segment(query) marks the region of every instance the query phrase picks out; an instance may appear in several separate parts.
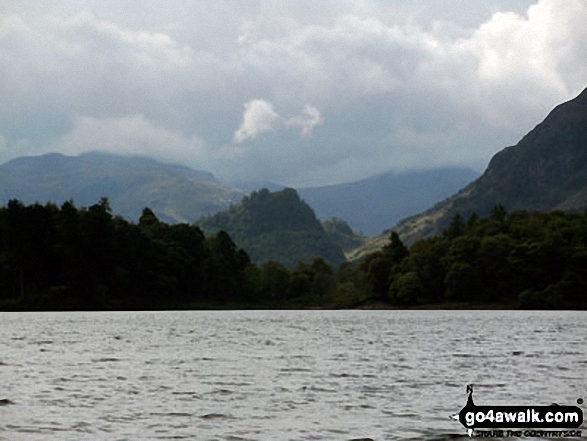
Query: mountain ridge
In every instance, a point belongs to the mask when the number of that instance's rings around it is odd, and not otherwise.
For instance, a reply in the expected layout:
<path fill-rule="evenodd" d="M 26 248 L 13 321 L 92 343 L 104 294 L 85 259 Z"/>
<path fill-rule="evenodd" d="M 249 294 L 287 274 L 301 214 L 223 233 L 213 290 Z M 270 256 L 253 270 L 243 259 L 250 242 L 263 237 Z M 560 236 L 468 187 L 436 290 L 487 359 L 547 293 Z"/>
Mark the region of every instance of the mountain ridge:
<path fill-rule="evenodd" d="M 379 234 L 393 224 L 408 216 L 421 211 L 436 201 L 445 198 L 480 175 L 468 167 L 445 167 L 439 168 L 401 172 L 390 171 L 367 177 L 357 181 L 326 186 L 302 188 L 298 189 L 300 196 L 313 207 L 320 219 L 338 218 L 343 219 L 356 231 L 369 236 Z"/>
<path fill-rule="evenodd" d="M 587 208 L 587 88 L 577 96 L 557 106 L 515 145 L 504 148 L 492 157 L 485 172 L 477 179 L 454 194 L 421 213 L 400 221 L 394 228 L 407 243 L 438 234 L 449 225 L 456 214 L 466 219 L 474 213 L 480 216 L 486 216 L 495 205 L 501 204 L 507 211 L 522 210 L 534 211 L 579 210 Z M 380 236 L 371 240 L 363 250 L 356 250 L 355 258 L 384 246 L 385 238 Z"/>
<path fill-rule="evenodd" d="M 15 158 L 0 165 L 0 201 L 5 203 L 10 199 L 19 199 L 26 203 L 43 202 L 61 203 L 70 199 L 79 205 L 92 205 L 102 197 L 108 197 L 114 212 L 134 221 L 138 220 L 144 207 L 149 206 L 161 220 L 172 223 L 192 222 L 203 215 L 221 210 L 238 201 L 244 196 L 243 192 L 219 182 L 210 172 L 198 170 L 179 164 L 167 164 L 144 156 L 122 156 L 98 152 L 69 156 L 58 153 Z"/>

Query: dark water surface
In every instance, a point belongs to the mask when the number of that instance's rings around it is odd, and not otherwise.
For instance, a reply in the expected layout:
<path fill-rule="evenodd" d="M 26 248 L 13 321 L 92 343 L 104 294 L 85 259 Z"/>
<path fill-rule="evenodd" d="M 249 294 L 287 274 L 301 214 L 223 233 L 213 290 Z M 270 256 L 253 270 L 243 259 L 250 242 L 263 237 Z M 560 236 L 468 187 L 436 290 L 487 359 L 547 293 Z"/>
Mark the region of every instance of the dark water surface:
<path fill-rule="evenodd" d="M 459 411 L 466 403 L 466 384 L 474 383 L 476 404 L 517 405 L 576 404 L 578 398 L 587 399 L 587 312 L 452 311 L 239 311 L 229 312 L 12 313 L 0 313 L 0 398 L 12 401 L 0 406 L 0 440 L 143 440 L 166 439 L 225 440 L 349 440 L 359 438 L 378 440 L 461 438 L 466 432 L 447 416 Z"/>

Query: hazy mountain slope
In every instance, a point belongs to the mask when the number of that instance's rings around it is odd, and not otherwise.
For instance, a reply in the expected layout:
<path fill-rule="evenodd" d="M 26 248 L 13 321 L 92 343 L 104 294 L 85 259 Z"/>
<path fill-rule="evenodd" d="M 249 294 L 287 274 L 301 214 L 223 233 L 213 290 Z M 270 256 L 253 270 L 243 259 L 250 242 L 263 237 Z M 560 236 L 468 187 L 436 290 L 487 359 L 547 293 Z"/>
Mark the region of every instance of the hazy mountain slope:
<path fill-rule="evenodd" d="M 366 238 L 355 233 L 348 224 L 348 223 L 341 219 L 336 218 L 332 218 L 322 222 L 322 226 L 332 242 L 340 246 L 344 253 L 351 252 L 364 243 Z"/>
<path fill-rule="evenodd" d="M 286 186 L 270 181 L 256 180 L 240 180 L 232 181 L 228 180 L 227 183 L 243 191 L 248 194 L 254 191 L 258 191 L 262 189 L 267 189 L 273 192 L 283 190 Z"/>
<path fill-rule="evenodd" d="M 16 198 L 28 203 L 52 201 L 58 203 L 71 199 L 79 206 L 93 205 L 103 196 L 108 197 L 113 211 L 131 220 L 137 220 L 145 206 L 149 206 L 161 220 L 168 222 L 192 222 L 201 216 L 219 211 L 240 200 L 245 193 L 220 183 L 210 173 L 179 165 L 166 164 L 143 157 L 125 157 L 100 153 L 89 153 L 72 157 L 54 153 L 41 156 L 16 158 L 0 166 L 0 203 L 5 203 L 10 199 Z"/>
<path fill-rule="evenodd" d="M 301 197 L 314 208 L 318 217 L 324 219 L 335 217 L 343 219 L 355 230 L 367 235 L 375 235 L 406 217 L 422 211 L 434 203 L 447 197 L 480 175 L 470 168 L 442 168 L 438 169 L 397 173 L 389 172 L 354 182 L 328 186 L 309 188 L 302 188 L 298 190 Z"/>
<path fill-rule="evenodd" d="M 493 206 L 501 203 L 507 211 L 522 210 L 548 211 L 553 210 L 583 210 L 587 208 L 587 88 L 576 98 L 558 106 L 517 144 L 498 152 L 492 159 L 483 175 L 454 195 L 425 212 L 402 221 L 394 228 L 409 244 L 422 237 L 427 237 L 440 233 L 458 213 L 466 219 L 474 212 L 481 216 L 488 214 Z M 373 250 L 385 243 L 385 237 L 381 236 L 372 240 L 358 255 Z"/>
<path fill-rule="evenodd" d="M 299 261 L 308 262 L 318 255 L 333 265 L 345 261 L 341 248 L 330 239 L 317 219 L 311 207 L 300 199 L 296 191 L 292 189 L 286 189 L 273 193 L 263 189 L 244 198 L 242 202 L 225 211 L 200 219 L 197 223 L 206 233 L 210 234 L 222 230 L 226 231 L 238 246 L 246 250 L 254 261 L 260 263 L 270 260 L 277 261 L 291 267 L 295 266 Z"/>

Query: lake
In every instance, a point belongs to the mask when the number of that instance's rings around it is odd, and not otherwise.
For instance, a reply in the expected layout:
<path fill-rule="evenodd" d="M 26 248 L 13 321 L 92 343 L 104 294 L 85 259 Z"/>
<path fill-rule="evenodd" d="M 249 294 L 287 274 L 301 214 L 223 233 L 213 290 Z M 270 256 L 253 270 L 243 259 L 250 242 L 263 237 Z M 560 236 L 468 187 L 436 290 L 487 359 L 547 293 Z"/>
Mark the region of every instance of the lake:
<path fill-rule="evenodd" d="M 346 440 L 365 438 L 376 440 L 439 440 L 466 437 L 463 426 L 448 418 L 466 405 L 466 384 L 473 383 L 476 404 L 528 405 L 575 404 L 579 398 L 587 399 L 587 337 L 585 312 L 483 311 L 358 311 L 288 311 L 0 313 L 0 397 L 13 403 L 0 406 L 0 440 L 147 440 L 180 439 L 211 440 Z"/>

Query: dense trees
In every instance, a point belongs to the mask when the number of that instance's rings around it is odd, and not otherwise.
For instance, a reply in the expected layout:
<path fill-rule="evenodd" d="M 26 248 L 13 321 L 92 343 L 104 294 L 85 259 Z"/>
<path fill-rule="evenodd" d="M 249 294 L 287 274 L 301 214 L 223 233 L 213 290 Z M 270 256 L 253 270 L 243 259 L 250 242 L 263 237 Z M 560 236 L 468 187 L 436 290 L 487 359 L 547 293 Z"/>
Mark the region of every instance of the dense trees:
<path fill-rule="evenodd" d="M 481 304 L 496 303 L 525 308 L 587 309 L 587 214 L 561 212 L 541 213 L 518 212 L 507 215 L 502 206 L 495 206 L 488 218 L 480 219 L 474 214 L 466 223 L 458 214 L 442 235 L 415 243 L 408 253 L 402 246 L 397 235 L 392 232 L 389 245 L 379 252 L 367 256 L 359 267 L 364 287 L 369 295 L 386 299 L 399 306 L 409 306 L 439 302 L 464 302 Z"/>
<path fill-rule="evenodd" d="M 259 190 L 244 198 L 240 204 L 231 206 L 228 210 L 200 219 L 197 223 L 208 235 L 222 230 L 226 231 L 240 247 L 245 248 L 254 262 L 261 264 L 270 261 L 278 261 L 292 270 L 299 261 L 309 261 L 317 255 L 322 256 L 331 266 L 344 262 L 344 255 L 340 245 L 327 234 L 310 206 L 300 199 L 295 189 L 287 188 L 273 193 L 266 189 Z"/>
<path fill-rule="evenodd" d="M 99 203 L 88 208 L 78 209 L 69 201 L 58 207 L 53 204 L 25 206 L 17 201 L 10 201 L 5 208 L 0 209 L 0 297 L 4 308 L 27 309 L 86 309 L 171 308 L 195 302 L 216 302 L 240 299 L 251 291 L 248 278 L 248 268 L 251 264 L 247 254 L 236 247 L 228 235 L 223 232 L 208 238 L 196 227 L 185 224 L 168 225 L 159 221 L 150 209 L 144 210 L 137 226 L 111 214 L 107 199 L 102 199 Z"/>
<path fill-rule="evenodd" d="M 53 204 L 26 206 L 14 199 L 0 210 L 0 310 L 138 309 L 260 307 L 284 308 L 316 306 L 339 307 L 357 306 L 377 299 L 401 308 L 428 304 L 503 305 L 507 307 L 538 308 L 587 309 L 587 214 L 555 212 L 549 213 L 507 212 L 497 206 L 485 220 L 473 215 L 467 220 L 456 217 L 442 235 L 417 242 L 408 251 L 395 231 L 390 233 L 389 243 L 357 264 L 345 263 L 335 269 L 319 256 L 289 268 L 270 259 L 258 267 L 224 230 L 206 237 L 198 227 L 186 224 L 168 225 L 160 221 L 149 208 L 145 208 L 137 225 L 112 215 L 107 199 L 103 199 L 91 207 L 79 209 L 70 201 L 59 207 Z"/>
<path fill-rule="evenodd" d="M 169 225 L 159 220 L 150 208 L 145 208 L 137 224 L 130 223 L 118 216 L 113 216 L 107 198 L 90 207 L 79 209 L 70 201 L 59 207 L 53 204 L 26 206 L 14 199 L 0 210 L 0 310 L 53 310 L 146 309 L 229 307 L 293 307 L 315 305 L 331 301 L 338 287 L 335 271 L 321 256 L 298 264 L 291 269 L 269 260 L 260 267 L 254 264 L 245 251 L 237 247 L 230 236 L 223 230 L 206 237 L 198 227 L 186 224 Z"/>

